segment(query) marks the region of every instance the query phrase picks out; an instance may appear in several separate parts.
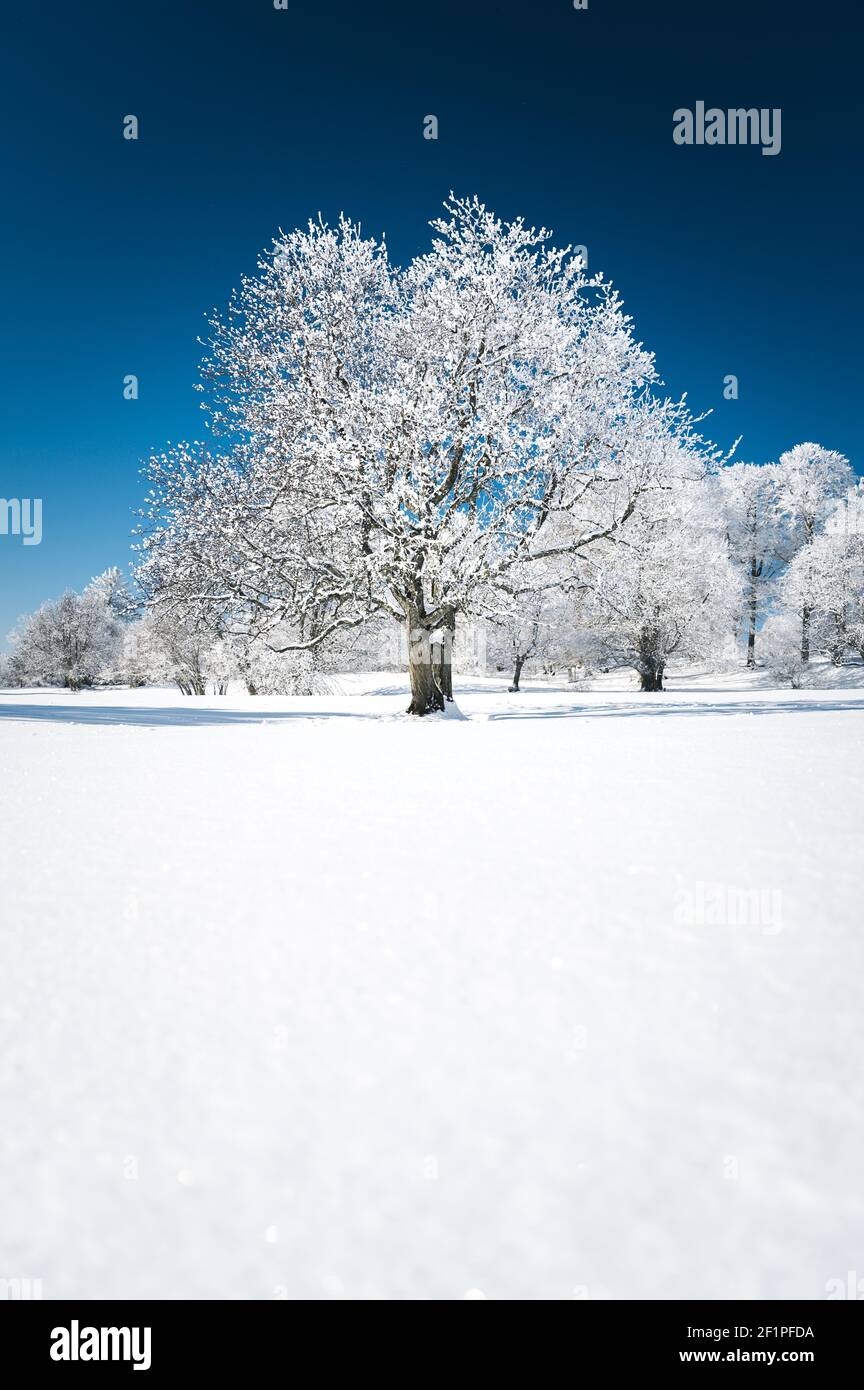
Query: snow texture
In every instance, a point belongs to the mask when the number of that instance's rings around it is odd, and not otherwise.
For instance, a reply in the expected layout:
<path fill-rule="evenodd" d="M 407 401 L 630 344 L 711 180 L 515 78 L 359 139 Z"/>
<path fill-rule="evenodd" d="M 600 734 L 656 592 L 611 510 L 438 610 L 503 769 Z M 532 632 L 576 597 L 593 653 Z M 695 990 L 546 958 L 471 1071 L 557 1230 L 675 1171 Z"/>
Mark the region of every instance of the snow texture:
<path fill-rule="evenodd" d="M 3 809 L 2 866 L 0 1277 L 42 1278 L 45 1298 L 776 1298 L 817 1299 L 864 1260 L 860 829 L 864 807 L 861 689 L 770 691 L 755 679 L 672 676 L 667 694 L 639 695 L 619 675 L 586 694 L 535 682 L 508 696 L 507 676 L 466 682 L 456 695 L 463 718 L 407 719 L 401 678 L 345 677 L 334 696 L 182 699 L 172 691 L 19 691 L 0 694 Z"/>

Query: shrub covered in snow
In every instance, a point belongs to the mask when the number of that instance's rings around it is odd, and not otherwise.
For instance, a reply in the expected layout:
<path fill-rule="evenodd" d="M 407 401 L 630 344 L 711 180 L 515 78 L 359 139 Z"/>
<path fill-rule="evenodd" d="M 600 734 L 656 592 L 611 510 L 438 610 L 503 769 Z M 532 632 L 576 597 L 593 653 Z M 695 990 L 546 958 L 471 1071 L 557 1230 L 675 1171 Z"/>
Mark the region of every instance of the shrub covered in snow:
<path fill-rule="evenodd" d="M 123 620 L 113 601 L 113 588 L 106 576 L 99 576 L 80 595 L 68 590 L 59 600 L 46 602 L 34 613 L 22 619 L 11 636 L 12 649 L 7 665 L 16 685 L 59 685 L 74 690 L 111 680 L 122 648 Z"/>

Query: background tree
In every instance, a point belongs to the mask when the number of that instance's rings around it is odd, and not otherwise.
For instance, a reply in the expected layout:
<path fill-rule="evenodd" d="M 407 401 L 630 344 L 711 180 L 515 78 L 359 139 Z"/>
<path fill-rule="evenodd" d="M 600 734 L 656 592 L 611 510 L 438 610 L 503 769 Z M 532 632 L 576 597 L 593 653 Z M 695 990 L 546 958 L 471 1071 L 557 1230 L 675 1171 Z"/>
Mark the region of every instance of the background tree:
<path fill-rule="evenodd" d="M 772 466 L 739 462 L 726 466 L 719 474 L 720 495 L 724 512 L 731 559 L 742 579 L 743 585 L 747 639 L 747 668 L 756 667 L 756 638 L 759 619 L 771 586 L 783 566 L 783 528 L 778 497 L 778 470 Z"/>
<path fill-rule="evenodd" d="M 838 501 L 843 498 L 855 481 L 852 470 L 844 455 L 816 444 L 805 441 L 781 455 L 777 465 L 778 503 L 785 527 L 784 547 L 786 560 L 790 563 L 803 547 L 810 545 L 822 529 Z M 804 663 L 810 660 L 811 608 L 805 603 L 801 608 L 801 656 Z"/>
<path fill-rule="evenodd" d="M 824 646 L 835 666 L 842 664 L 850 648 L 861 650 L 859 636 L 864 615 L 864 499 L 859 488 L 850 490 L 849 498 L 836 505 L 824 524 L 826 528 L 798 552 L 784 576 L 781 596 L 786 607 L 809 615 L 811 638 L 815 629 L 817 645 Z"/>
<path fill-rule="evenodd" d="M 616 544 L 608 546 L 601 559 L 587 566 L 590 585 L 588 609 L 601 659 L 611 665 L 630 665 L 637 670 L 643 692 L 662 692 L 666 668 L 672 656 L 699 659 L 718 652 L 740 602 L 741 585 L 730 562 L 724 528 L 719 524 L 704 486 L 682 483 L 680 489 L 655 503 L 651 513 L 631 518 Z"/>
<path fill-rule="evenodd" d="M 154 612 L 148 612 L 127 633 L 124 651 L 124 673 L 131 685 L 172 683 L 186 696 L 204 696 L 211 689 L 214 694 L 225 693 L 230 676 L 236 672 L 236 665 L 222 640 L 202 617 L 200 610 L 193 608 L 184 611 L 176 605 Z"/>
<path fill-rule="evenodd" d="M 104 679 L 110 679 L 121 649 L 123 625 L 111 605 L 109 592 L 100 575 L 80 595 L 68 590 L 59 600 L 46 602 L 35 613 L 23 618 L 11 636 L 10 662 L 20 684 L 59 685 L 75 691 Z"/>
<path fill-rule="evenodd" d="M 513 673 L 509 689 L 511 693 L 519 693 L 521 675 L 526 664 L 541 657 L 547 649 L 553 637 L 544 607 L 543 595 L 529 593 L 513 606 L 512 611 L 490 627 L 490 656 L 493 661 L 509 663 Z"/>

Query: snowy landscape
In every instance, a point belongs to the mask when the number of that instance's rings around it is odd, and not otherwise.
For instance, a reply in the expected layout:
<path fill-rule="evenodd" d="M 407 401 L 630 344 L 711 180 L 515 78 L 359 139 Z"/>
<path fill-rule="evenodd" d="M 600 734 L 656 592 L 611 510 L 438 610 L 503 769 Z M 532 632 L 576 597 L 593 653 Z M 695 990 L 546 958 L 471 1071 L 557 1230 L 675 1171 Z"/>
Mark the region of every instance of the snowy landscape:
<path fill-rule="evenodd" d="M 4 771 L 4 948 L 0 983 L 3 1209 L 0 1264 L 41 1282 L 44 1298 L 820 1298 L 859 1261 L 863 1235 L 860 828 L 864 804 L 860 668 L 848 668 L 811 690 L 778 689 L 761 673 L 672 670 L 664 694 L 643 694 L 625 673 L 597 677 L 582 691 L 555 679 L 529 680 L 513 695 L 504 677 L 456 677 L 455 704 L 423 721 L 406 714 L 407 680 L 394 672 L 336 677 L 329 695 L 183 698 L 175 689 L 7 690 L 0 693 L 0 758 Z"/>
<path fill-rule="evenodd" d="M 612 284 L 544 230 L 498 219 L 477 197 L 448 198 L 425 251 L 403 266 L 347 217 L 279 235 L 211 326 L 199 380 L 208 438 L 171 445 L 145 462 L 132 557 L 22 614 L 0 659 L 4 914 L 0 1055 L 4 1101 L 0 1265 L 51 1298 L 436 1299 L 825 1298 L 857 1277 L 864 1237 L 860 827 L 864 813 L 864 486 L 844 453 L 806 438 L 757 463 L 711 441 L 684 396 L 670 397 Z"/>

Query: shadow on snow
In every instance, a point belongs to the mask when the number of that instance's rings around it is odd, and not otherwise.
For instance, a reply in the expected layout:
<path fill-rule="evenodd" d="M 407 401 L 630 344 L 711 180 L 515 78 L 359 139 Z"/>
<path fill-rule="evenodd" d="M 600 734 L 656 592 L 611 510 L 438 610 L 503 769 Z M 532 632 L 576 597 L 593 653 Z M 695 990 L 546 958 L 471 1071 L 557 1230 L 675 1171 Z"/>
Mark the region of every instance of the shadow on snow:
<path fill-rule="evenodd" d="M 516 709 L 490 713 L 487 717 L 489 721 L 542 718 L 566 718 L 688 716 L 716 715 L 739 717 L 780 713 L 809 713 L 839 711 L 864 711 L 864 699 L 779 701 L 759 700 L 701 703 L 680 703 L 664 694 L 642 696 L 632 701 L 589 705 L 558 706 L 547 710 Z"/>
<path fill-rule="evenodd" d="M 406 717 L 399 712 L 370 710 L 354 711 L 320 708 L 284 710 L 239 710 L 172 706 L 132 708 L 121 706 L 97 706 L 0 703 L 0 720 L 157 728 L 256 725 L 289 721 L 362 720 L 390 721 Z M 461 717 L 479 722 L 538 719 L 723 716 L 744 717 L 779 713 L 864 712 L 864 698 L 825 700 L 814 698 L 783 700 L 758 699 L 745 701 L 682 703 L 671 693 L 600 704 L 574 703 L 546 708 L 521 708 L 514 702 L 514 708 L 472 715 L 460 713 Z M 476 692 L 464 691 L 468 698 Z"/>
<path fill-rule="evenodd" d="M 135 727 L 181 727 L 227 725 L 253 725 L 290 720 L 359 719 L 376 718 L 374 713 L 357 714 L 346 711 L 317 709 L 281 711 L 243 711 L 188 707 L 143 707 L 139 709 L 119 706 L 84 707 L 75 705 L 0 705 L 0 720 L 47 722 L 96 725 L 115 725 Z"/>

